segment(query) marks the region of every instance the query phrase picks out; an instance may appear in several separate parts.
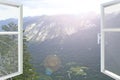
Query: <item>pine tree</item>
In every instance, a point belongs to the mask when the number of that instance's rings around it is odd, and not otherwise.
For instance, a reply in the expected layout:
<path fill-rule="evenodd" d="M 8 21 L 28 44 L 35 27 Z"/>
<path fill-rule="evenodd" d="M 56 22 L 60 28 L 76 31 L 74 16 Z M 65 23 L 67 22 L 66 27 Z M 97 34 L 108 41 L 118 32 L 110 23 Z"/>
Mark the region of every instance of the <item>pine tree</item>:
<path fill-rule="evenodd" d="M 23 53 L 24 51 L 23 58 L 23 74 L 22 74 L 19 76 L 14 77 L 13 80 L 37 80 L 39 76 L 38 76 L 33 67 L 32 64 L 30 64 L 31 57 L 29 52 L 28 52 L 26 44 L 27 42 L 25 37 L 24 36 L 23 43 Z"/>

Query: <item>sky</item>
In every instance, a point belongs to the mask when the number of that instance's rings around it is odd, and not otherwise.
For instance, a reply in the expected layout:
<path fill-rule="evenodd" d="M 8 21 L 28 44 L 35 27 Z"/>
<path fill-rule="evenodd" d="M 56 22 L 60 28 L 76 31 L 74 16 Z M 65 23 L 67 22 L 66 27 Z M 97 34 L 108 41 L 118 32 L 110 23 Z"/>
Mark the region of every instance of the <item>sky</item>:
<path fill-rule="evenodd" d="M 110 1 L 112 0 L 5 0 L 8 1 L 14 2 L 18 3 L 23 4 L 23 15 L 24 17 L 31 16 L 49 15 L 64 14 L 76 14 L 76 15 L 81 13 L 94 12 L 99 13 L 100 11 L 100 4 L 104 2 Z M 3 19 L 9 18 L 11 17 L 16 18 L 18 15 L 17 11 L 18 12 L 16 8 L 3 7 L 3 6 L 1 7 L 0 5 L 0 15 L 3 15 L 1 16 L 0 16 L 0 20 Z"/>

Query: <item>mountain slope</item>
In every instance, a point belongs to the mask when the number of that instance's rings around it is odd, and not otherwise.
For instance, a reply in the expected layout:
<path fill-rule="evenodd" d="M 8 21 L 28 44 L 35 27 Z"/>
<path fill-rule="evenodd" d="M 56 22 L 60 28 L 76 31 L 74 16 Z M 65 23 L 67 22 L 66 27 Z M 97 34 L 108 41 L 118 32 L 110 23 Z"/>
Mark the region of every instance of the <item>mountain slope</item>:
<path fill-rule="evenodd" d="M 44 60 L 47 55 L 58 55 L 61 60 L 62 66 L 63 68 L 61 69 L 65 70 L 64 65 L 65 65 L 70 62 L 74 62 L 81 66 L 86 66 L 90 69 L 86 72 L 88 73 L 86 80 L 108 80 L 108 79 L 110 80 L 110 78 L 106 77 L 99 71 L 100 69 L 100 48 L 98 44 L 97 43 L 97 33 L 99 32 L 100 28 L 100 24 L 99 17 L 97 16 L 84 15 L 84 16 L 65 15 L 56 15 L 54 16 L 41 16 L 34 21 L 32 22 L 28 25 L 26 25 L 25 34 L 28 38 L 29 44 L 28 42 L 29 50 L 33 58 L 32 63 L 37 70 L 38 73 L 44 73 L 44 68 L 42 65 Z M 78 77 L 78 80 L 83 78 Z M 95 75 L 95 77 L 91 77 L 94 75 Z M 64 78 L 67 80 L 68 80 L 68 78 Z M 54 78 L 53 76 L 53 80 L 55 80 Z M 62 74 L 64 74 L 63 72 Z"/>
<path fill-rule="evenodd" d="M 55 80 L 53 76 L 57 75 L 58 74 L 62 74 L 57 76 L 61 76 L 61 75 L 65 77 L 65 80 L 68 80 L 67 74 L 66 70 L 69 69 L 65 67 L 65 65 L 71 62 L 76 63 L 77 66 L 84 66 L 88 67 L 87 74 L 87 75 L 82 77 L 77 75 L 76 80 L 113 80 L 103 75 L 100 71 L 100 45 L 97 44 L 97 35 L 100 31 L 100 20 L 99 16 L 94 14 L 90 15 L 91 14 L 86 14 L 84 15 L 63 15 L 45 16 L 47 15 L 32 17 L 25 17 L 24 20 L 24 27 L 25 31 L 24 35 L 27 36 L 27 40 L 29 41 L 27 45 L 28 45 L 28 49 L 32 56 L 32 60 L 31 62 L 34 66 L 35 67 L 37 72 L 41 74 L 45 74 L 45 67 L 43 66 L 44 60 L 48 55 L 58 55 L 61 61 L 61 69 L 57 72 L 53 73 L 52 78 Z M 63 72 L 63 73 L 61 72 L 62 70 Z"/>
<path fill-rule="evenodd" d="M 28 38 L 28 40 L 33 41 L 37 41 L 41 42 L 45 40 L 51 39 L 61 36 L 61 37 L 68 36 L 69 36 L 81 30 L 90 29 L 88 28 L 97 27 L 95 26 L 97 25 L 92 22 L 96 19 L 92 18 L 88 19 L 90 20 L 86 19 L 83 19 L 80 15 L 79 17 L 77 16 L 68 15 L 70 16 L 61 15 L 63 16 L 60 15 L 58 16 L 42 16 L 38 19 L 36 20 L 38 21 L 33 22 L 26 26 L 25 33 L 25 34 Z"/>

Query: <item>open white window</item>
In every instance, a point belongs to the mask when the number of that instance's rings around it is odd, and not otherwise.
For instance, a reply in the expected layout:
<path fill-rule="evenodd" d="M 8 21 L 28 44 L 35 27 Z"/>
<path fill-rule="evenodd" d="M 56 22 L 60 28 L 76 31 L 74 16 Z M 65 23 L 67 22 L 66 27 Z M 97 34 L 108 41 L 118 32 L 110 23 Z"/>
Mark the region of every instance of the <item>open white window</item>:
<path fill-rule="evenodd" d="M 22 25 L 22 5 L 14 3 L 13 3 L 6 1 L 2 0 L 4 1 L 0 1 L 0 80 L 4 80 L 18 75 L 21 74 L 22 74 L 23 70 L 22 64 L 23 64 L 22 60 L 23 52 L 23 40 L 22 36 L 23 38 L 22 32 L 23 34 Z"/>
<path fill-rule="evenodd" d="M 115 1 L 108 2 L 101 5 L 101 12 L 102 14 L 101 23 L 102 21 L 101 26 L 101 72 L 102 72 L 107 75 L 117 80 L 120 80 L 120 2 L 119 0 L 115 0 Z"/>

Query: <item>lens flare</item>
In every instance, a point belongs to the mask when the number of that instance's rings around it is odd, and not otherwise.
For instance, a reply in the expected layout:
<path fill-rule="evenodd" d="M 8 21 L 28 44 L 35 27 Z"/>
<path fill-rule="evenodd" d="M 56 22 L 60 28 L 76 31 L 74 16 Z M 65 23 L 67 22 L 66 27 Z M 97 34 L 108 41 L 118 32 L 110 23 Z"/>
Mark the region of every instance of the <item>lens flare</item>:
<path fill-rule="evenodd" d="M 49 55 L 45 58 L 44 62 L 44 66 L 46 69 L 46 73 L 47 75 L 51 75 L 52 73 L 56 71 L 60 68 L 61 62 L 60 58 L 56 55 Z"/>

